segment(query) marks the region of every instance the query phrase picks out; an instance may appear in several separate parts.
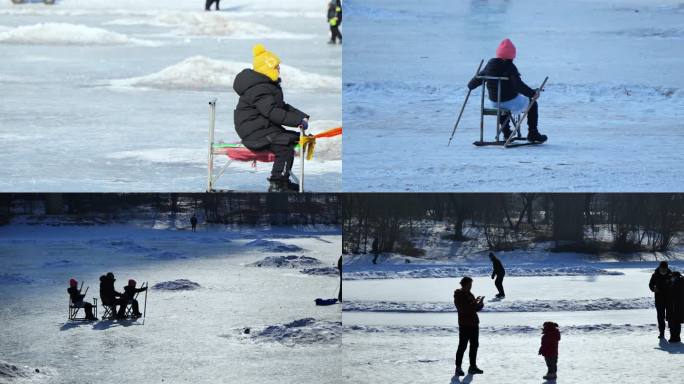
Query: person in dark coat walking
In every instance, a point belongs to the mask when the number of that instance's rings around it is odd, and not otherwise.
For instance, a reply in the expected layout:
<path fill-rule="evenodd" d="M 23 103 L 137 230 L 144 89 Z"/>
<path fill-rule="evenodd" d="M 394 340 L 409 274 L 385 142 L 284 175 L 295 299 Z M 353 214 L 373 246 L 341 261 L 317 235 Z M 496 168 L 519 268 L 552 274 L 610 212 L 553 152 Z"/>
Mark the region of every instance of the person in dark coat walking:
<path fill-rule="evenodd" d="M 338 260 L 337 266 L 339 271 L 340 282 L 339 287 L 338 301 L 341 302 L 342 302 L 342 264 L 343 260 L 341 255 Z"/>
<path fill-rule="evenodd" d="M 502 284 L 505 274 L 505 270 L 501 262 L 494 254 L 495 253 L 490 252 L 489 257 L 493 265 L 493 270 L 491 276 L 492 279 L 495 279 L 495 285 L 498 291 L 497 298 L 504 298 L 505 294 L 504 289 Z"/>
<path fill-rule="evenodd" d="M 206 0 L 205 7 L 205 9 L 206 11 L 210 11 L 211 5 L 215 3 L 215 10 L 218 11 L 220 10 L 219 6 L 220 0 Z"/>
<path fill-rule="evenodd" d="M 100 277 L 100 296 L 103 307 L 104 306 L 111 308 L 112 317 L 116 314 L 116 310 L 117 298 L 121 297 L 121 293 L 115 290 L 114 283 L 116 280 L 112 272 L 108 272 L 107 274 Z"/>
<path fill-rule="evenodd" d="M 329 44 L 336 44 L 338 39 L 340 44 L 342 43 L 342 35 L 339 29 L 342 19 L 342 10 L 341 3 L 338 1 L 331 0 L 328 5 L 327 19 L 330 26 L 331 40 L 330 38 Z"/>
<path fill-rule="evenodd" d="M 133 314 L 133 318 L 138 318 L 143 315 L 139 312 L 139 307 L 138 302 L 135 298 L 135 293 L 146 291 L 147 287 L 140 288 L 136 288 L 136 281 L 132 279 L 129 279 L 128 284 L 124 289 L 124 292 L 121 296 L 120 304 L 120 308 L 116 318 L 122 319 L 126 317 L 125 311 L 128 304 L 132 304 Z"/>
<path fill-rule="evenodd" d="M 649 289 L 654 292 L 658 326 L 659 330 L 659 338 L 664 339 L 665 323 L 668 314 L 670 283 L 672 277 L 672 273 L 668 266 L 667 261 L 662 261 L 651 276 L 649 283 Z"/>
<path fill-rule="evenodd" d="M 85 294 L 81 294 L 80 290 L 78 288 L 78 281 L 72 278 L 69 283 L 70 287 L 66 290 L 69 294 L 72 305 L 79 308 L 83 308 L 85 312 L 85 316 L 86 320 L 98 320 L 93 314 L 93 305 L 88 302 L 84 302 Z"/>
<path fill-rule="evenodd" d="M 190 220 L 191 224 L 192 232 L 195 232 L 197 227 L 198 221 L 195 215 L 193 215 Z"/>
<path fill-rule="evenodd" d="M 558 328 L 558 324 L 554 322 L 545 322 L 543 325 L 541 344 L 538 354 L 544 356 L 547 367 L 547 374 L 543 376 L 543 379 L 552 380 L 557 378 L 558 345 L 561 338 L 560 332 Z"/>
<path fill-rule="evenodd" d="M 274 54 L 266 50 L 263 45 L 257 44 L 253 49 L 253 69 L 245 69 L 236 76 L 233 87 L 240 97 L 234 112 L 234 122 L 236 130 L 244 145 L 251 150 L 268 150 L 273 152 L 276 157 L 269 180 L 270 186 L 269 191 L 283 192 L 288 191 L 298 191 L 299 187 L 296 183 L 289 182 L 289 178 L 294 160 L 294 149 L 299 140 L 299 133 L 287 130 L 282 126 L 308 128 L 309 115 L 285 103 L 280 76 L 280 59 Z"/>
<path fill-rule="evenodd" d="M 670 338 L 668 341 L 671 343 L 680 343 L 681 325 L 684 320 L 684 279 L 680 272 L 672 272 L 672 281 L 669 294 L 668 323 L 670 331 Z"/>
<path fill-rule="evenodd" d="M 516 55 L 516 48 L 509 39 L 503 39 L 496 51 L 496 57 L 489 60 L 484 69 L 479 72 L 478 76 L 508 77 L 508 80 L 501 81 L 501 98 L 499 102 L 500 108 L 508 109 L 514 114 L 522 114 L 527 108 L 532 98 L 536 99 L 539 95 L 539 91 L 531 88 L 521 80 L 521 76 L 513 61 Z M 533 142 L 543 142 L 547 140 L 547 136 L 539 133 L 538 128 L 538 102 L 534 102 L 530 109 L 527 117 L 528 131 L 527 140 Z M 497 81 L 488 81 L 487 85 L 490 103 L 492 108 L 496 108 L 497 96 Z M 512 134 L 509 117 L 502 117 L 506 120 L 501 121 L 502 131 L 506 139 Z M 484 80 L 473 77 L 468 84 L 469 90 L 474 90 L 482 84 Z"/>
<path fill-rule="evenodd" d="M 465 374 L 461 367 L 464 353 L 470 343 L 469 356 L 470 366 L 468 370 L 468 374 L 480 374 L 484 372 L 477 367 L 476 361 L 479 344 L 479 318 L 477 314 L 484 306 L 484 296 L 475 297 L 471 292 L 472 284 L 472 278 L 466 276 L 462 278 L 460 282 L 461 288 L 454 291 L 454 303 L 458 313 L 459 337 L 459 342 L 456 355 L 456 365 L 455 376 L 461 376 Z"/>

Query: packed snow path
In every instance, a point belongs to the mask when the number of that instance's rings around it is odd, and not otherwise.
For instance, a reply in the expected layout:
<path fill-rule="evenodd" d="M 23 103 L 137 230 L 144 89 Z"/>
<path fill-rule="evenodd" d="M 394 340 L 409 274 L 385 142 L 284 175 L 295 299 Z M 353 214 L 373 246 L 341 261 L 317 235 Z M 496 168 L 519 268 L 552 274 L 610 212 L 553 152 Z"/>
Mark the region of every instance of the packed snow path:
<path fill-rule="evenodd" d="M 251 65 L 253 45 L 260 42 L 281 57 L 284 95 L 288 102 L 311 115 L 310 131 L 315 133 L 341 125 L 341 46 L 327 46 L 328 26 L 325 21 L 325 4 L 317 0 L 296 0 L 224 1 L 222 12 L 204 12 L 204 1 L 170 0 L 64 0 L 52 6 L 35 3 L 16 5 L 4 0 L 0 4 L 0 45 L 5 58 L 0 64 L 0 85 L 4 93 L 0 105 L 0 160 L 4 165 L 0 171 L 0 191 L 183 191 L 200 192 L 206 189 L 209 101 L 217 97 L 216 141 L 239 142 L 233 126 L 233 110 L 238 100 L 232 88 L 232 80 L 238 71 Z M 306 184 L 309 191 L 339 191 L 341 187 L 341 138 L 319 140 L 315 158 L 306 164 Z M 215 186 L 219 189 L 266 192 L 271 164 L 260 164 L 255 170 L 249 163 L 233 164 Z"/>
<path fill-rule="evenodd" d="M 196 233 L 176 229 L 161 222 L 125 225 L 115 224 L 83 226 L 14 224 L 0 227 L 0 341 L 0 369 L 17 367 L 17 375 L 36 382 L 59 383 L 86 382 L 110 383 L 133 382 L 206 383 L 229 382 L 253 382 L 266 383 L 305 382 L 340 383 L 340 306 L 318 307 L 313 303 L 316 297 L 336 296 L 338 278 L 326 276 L 310 276 L 291 269 L 246 266 L 271 253 L 268 248 L 246 245 L 256 239 L 269 239 L 272 243 L 299 247 L 301 255 L 315 258 L 325 265 L 335 265 L 339 254 L 341 237 L 337 228 L 249 228 L 203 227 Z M 67 321 L 67 280 L 73 276 L 89 285 L 88 299 L 98 296 L 98 276 L 112 270 L 116 277 L 115 288 L 120 289 L 128 278 L 149 282 L 151 288 L 157 283 L 186 279 L 201 285 L 193 290 L 149 289 L 145 323 L 109 321 L 89 323 Z"/>
<path fill-rule="evenodd" d="M 684 180 L 678 169 L 681 157 L 683 121 L 684 79 L 681 75 L 684 57 L 671 49 L 684 39 L 681 23 L 684 11 L 679 0 L 617 0 L 594 2 L 583 0 L 543 2 L 533 1 L 442 1 L 400 2 L 389 0 L 350 0 L 346 3 L 344 66 L 344 117 L 345 125 L 343 190 L 348 191 L 434 191 L 493 192 L 538 191 L 561 192 L 586 191 L 677 191 Z M 473 75 L 480 60 L 492 58 L 498 43 L 508 36 L 517 46 L 516 64 L 530 87 L 538 87 L 546 75 L 550 78 L 539 102 L 539 130 L 550 137 L 547 143 L 538 146 L 507 149 L 496 147 L 477 148 L 471 143 L 479 139 L 480 88 L 472 94 L 450 147 L 446 145 L 467 92 L 466 84 Z M 495 118 L 485 117 L 485 140 L 493 140 Z"/>

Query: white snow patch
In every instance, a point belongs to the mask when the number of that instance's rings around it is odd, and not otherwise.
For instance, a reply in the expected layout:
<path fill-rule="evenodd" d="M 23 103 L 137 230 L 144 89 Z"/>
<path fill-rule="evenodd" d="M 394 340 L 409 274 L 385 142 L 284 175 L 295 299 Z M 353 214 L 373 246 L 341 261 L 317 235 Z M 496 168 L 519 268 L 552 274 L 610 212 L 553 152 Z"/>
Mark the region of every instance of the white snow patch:
<path fill-rule="evenodd" d="M 149 75 L 131 78 L 110 80 L 110 85 L 117 87 L 139 87 L 169 89 L 209 90 L 216 89 L 232 89 L 233 82 L 236 75 L 245 68 L 252 68 L 250 63 L 217 60 L 202 56 L 194 56 Z M 283 87 L 299 89 L 326 89 L 341 92 L 341 78 L 306 72 L 288 65 L 281 65 L 281 75 L 283 82 Z"/>
<path fill-rule="evenodd" d="M 454 334 L 458 334 L 458 327 L 438 326 L 375 326 L 351 325 L 344 327 L 344 332 L 379 333 L 388 333 L 409 334 L 413 335 L 426 334 L 432 336 Z M 569 334 L 597 333 L 608 334 L 622 334 L 636 332 L 652 331 L 657 324 L 614 324 L 604 323 L 602 324 L 592 324 L 561 326 L 560 328 L 562 335 Z M 517 325 L 513 326 L 480 327 L 479 330 L 481 334 L 510 335 L 541 334 L 541 327 L 522 325 Z"/>
<path fill-rule="evenodd" d="M 55 23 L 50 22 L 24 26 L 20 26 L 6 31 L 0 32 L 0 43 L 19 44 L 64 45 L 124 45 L 129 44 L 147 46 L 156 46 L 159 44 L 151 41 L 131 38 L 125 35 L 98 28 L 89 27 L 81 24 Z"/>
<path fill-rule="evenodd" d="M 198 283 L 191 281 L 187 279 L 177 279 L 177 280 L 161 282 L 156 284 L 151 288 L 161 290 L 169 290 L 173 291 L 182 290 L 192 290 L 200 288 L 200 286 Z"/>

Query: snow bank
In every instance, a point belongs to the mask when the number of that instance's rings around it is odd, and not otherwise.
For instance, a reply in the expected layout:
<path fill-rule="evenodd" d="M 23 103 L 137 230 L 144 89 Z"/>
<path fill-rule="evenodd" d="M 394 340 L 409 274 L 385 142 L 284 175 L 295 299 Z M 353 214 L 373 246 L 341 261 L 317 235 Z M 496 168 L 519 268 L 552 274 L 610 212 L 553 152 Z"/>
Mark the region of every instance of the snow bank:
<path fill-rule="evenodd" d="M 441 265 L 414 265 L 410 264 L 402 265 L 377 265 L 377 269 L 350 270 L 345 264 L 343 279 L 350 280 L 374 279 L 417 278 L 453 278 L 465 276 L 486 276 L 491 274 L 492 270 L 491 265 L 467 265 L 461 266 Z M 606 275 L 621 275 L 624 273 L 617 271 L 611 271 L 587 265 L 563 266 L 533 265 L 515 266 L 506 265 L 506 276 L 583 276 Z"/>
<path fill-rule="evenodd" d="M 161 290 L 168 290 L 172 291 L 183 290 L 192 290 L 200 288 L 200 286 L 198 283 L 185 279 L 177 279 L 177 280 L 161 282 L 156 284 L 151 288 Z"/>
<path fill-rule="evenodd" d="M 289 256 L 270 256 L 256 262 L 248 264 L 248 266 L 257 267 L 291 268 L 297 268 L 314 266 L 323 264 L 318 259 L 305 256 L 287 255 Z"/>
<path fill-rule="evenodd" d="M 257 239 L 252 241 L 244 245 L 250 247 L 257 247 L 262 248 L 266 251 L 273 252 L 295 252 L 304 251 L 301 247 L 291 244 L 287 244 L 277 241 L 267 240 L 261 239 Z"/>
<path fill-rule="evenodd" d="M 38 368 L 33 369 L 26 366 L 19 366 L 0 360 L 0 378 L 9 380 L 16 379 L 20 379 L 29 378 L 40 372 Z"/>
<path fill-rule="evenodd" d="M 342 326 L 341 322 L 326 321 L 318 320 L 313 318 L 305 318 L 292 321 L 289 323 L 269 326 L 254 334 L 253 339 L 258 342 L 278 342 L 290 346 L 306 344 L 341 344 L 341 330 Z"/>
<path fill-rule="evenodd" d="M 331 267 L 318 267 L 316 268 L 307 268 L 300 271 L 301 273 L 318 276 L 332 276 L 336 277 L 339 276 L 339 271 L 337 268 Z"/>
<path fill-rule="evenodd" d="M 344 327 L 344 332 L 372 333 L 377 334 L 387 333 L 404 334 L 420 334 L 436 336 L 441 335 L 458 335 L 458 326 L 449 327 L 443 326 L 375 326 L 353 325 Z M 574 325 L 568 326 L 560 325 L 561 335 L 572 334 L 601 333 L 599 334 L 614 334 L 618 335 L 627 333 L 642 332 L 652 332 L 656 328 L 656 324 L 642 324 L 638 325 L 628 324 L 605 324 Z M 528 326 L 524 325 L 516 326 L 488 327 L 479 327 L 480 334 L 509 335 L 537 334 L 541 335 L 541 323 L 539 327 Z"/>
<path fill-rule="evenodd" d="M 34 280 L 25 275 L 16 273 L 4 273 L 0 275 L 0 285 L 24 285 L 33 284 Z"/>
<path fill-rule="evenodd" d="M 123 45 L 130 44 L 146 46 L 156 46 L 159 44 L 149 41 L 131 38 L 125 35 L 98 28 L 89 27 L 84 25 L 64 23 L 40 23 L 35 25 L 21 26 L 6 31 L 0 32 L 0 43 L 17 44 L 63 45 Z"/>
<path fill-rule="evenodd" d="M 217 60 L 202 56 L 194 56 L 149 75 L 131 78 L 111 80 L 109 85 L 117 87 L 140 87 L 166 89 L 188 89 L 195 90 L 232 89 L 233 82 L 236 75 L 245 68 L 252 68 L 250 63 Z M 305 89 L 311 90 L 322 89 L 340 92 L 341 88 L 341 78 L 327 76 L 303 71 L 287 65 L 281 65 L 281 74 L 284 88 Z"/>
<path fill-rule="evenodd" d="M 111 21 L 107 25 L 140 25 L 160 27 L 172 27 L 184 34 L 198 36 L 219 36 L 234 39 L 314 39 L 316 35 L 304 34 L 296 34 L 272 29 L 264 25 L 251 22 L 235 20 L 231 14 L 214 12 L 174 12 L 160 12 L 153 17 L 135 18 L 124 18 Z"/>
<path fill-rule="evenodd" d="M 314 154 L 314 160 L 319 160 L 323 161 L 332 160 L 342 160 L 342 136 L 336 136 L 331 138 L 327 138 L 317 139 Z"/>
<path fill-rule="evenodd" d="M 654 307 L 653 299 L 649 297 L 641 298 L 619 299 L 606 298 L 582 300 L 539 300 L 486 302 L 482 312 L 543 312 L 621 310 L 649 309 Z M 352 312 L 388 312 L 411 313 L 441 313 L 456 312 L 453 303 L 441 302 L 405 302 L 383 301 L 344 301 L 343 306 L 343 311 Z"/>

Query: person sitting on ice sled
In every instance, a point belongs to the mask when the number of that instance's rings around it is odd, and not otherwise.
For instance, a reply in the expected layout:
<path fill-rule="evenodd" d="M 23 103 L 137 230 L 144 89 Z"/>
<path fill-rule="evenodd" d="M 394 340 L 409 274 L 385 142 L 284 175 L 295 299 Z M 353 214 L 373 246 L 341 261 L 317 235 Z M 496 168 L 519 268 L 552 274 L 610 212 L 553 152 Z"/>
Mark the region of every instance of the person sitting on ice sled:
<path fill-rule="evenodd" d="M 84 308 L 86 320 L 97 320 L 92 311 L 93 307 L 91 303 L 87 302 L 84 302 L 85 295 L 80 293 L 77 280 L 72 278 L 69 282 L 70 287 L 66 290 L 69 293 L 72 305 L 79 308 Z"/>
<path fill-rule="evenodd" d="M 113 272 L 108 272 L 107 274 L 100 277 L 100 295 L 101 301 L 103 306 L 110 307 L 113 316 L 116 312 L 117 297 L 121 297 L 121 293 L 115 290 L 114 285 L 115 280 Z"/>
<path fill-rule="evenodd" d="M 234 81 L 233 88 L 239 96 L 239 101 L 234 111 L 234 122 L 235 128 L 245 147 L 252 150 L 270 150 L 276 155 L 269 180 L 270 184 L 269 192 L 299 191 L 299 186 L 289 181 L 290 173 L 294 162 L 295 146 L 299 140 L 299 133 L 287 130 L 282 126 L 308 128 L 309 115 L 285 103 L 280 76 L 280 59 L 274 53 L 267 51 L 262 44 L 258 44 L 253 47 L 253 69 L 245 69 L 238 74 Z"/>
<path fill-rule="evenodd" d="M 127 305 L 130 304 L 132 305 L 133 313 L 133 318 L 138 318 L 143 315 L 139 312 L 139 306 L 137 300 L 134 298 L 136 293 L 146 291 L 147 287 L 136 289 L 136 281 L 132 279 L 129 279 L 128 284 L 124 289 L 124 293 L 121 295 L 119 312 L 117 314 L 117 319 L 122 319 L 126 317 L 125 313 Z"/>
<path fill-rule="evenodd" d="M 538 90 L 533 90 L 521 80 L 520 74 L 513 61 L 516 56 L 516 49 L 511 40 L 505 38 L 496 49 L 496 58 L 490 59 L 484 69 L 477 76 L 508 77 L 508 81 L 501 81 L 501 99 L 498 107 L 510 110 L 514 114 L 524 113 L 532 98 L 538 98 Z M 527 140 L 533 142 L 543 142 L 547 140 L 547 136 L 539 133 L 537 125 L 538 121 L 538 105 L 536 101 L 530 108 L 527 118 L 528 130 Z M 488 81 L 487 85 L 490 103 L 492 108 L 496 108 L 497 94 L 497 81 Z M 502 117 L 501 125 L 505 140 L 512 134 L 508 117 Z M 473 77 L 468 84 L 469 90 L 474 90 L 482 84 L 484 80 Z"/>
<path fill-rule="evenodd" d="M 543 376 L 543 379 L 550 380 L 555 380 L 557 376 L 558 346 L 561 336 L 558 328 L 558 324 L 554 322 L 545 322 L 543 326 L 541 344 L 538 354 L 544 357 L 547 367 L 547 374 Z"/>

